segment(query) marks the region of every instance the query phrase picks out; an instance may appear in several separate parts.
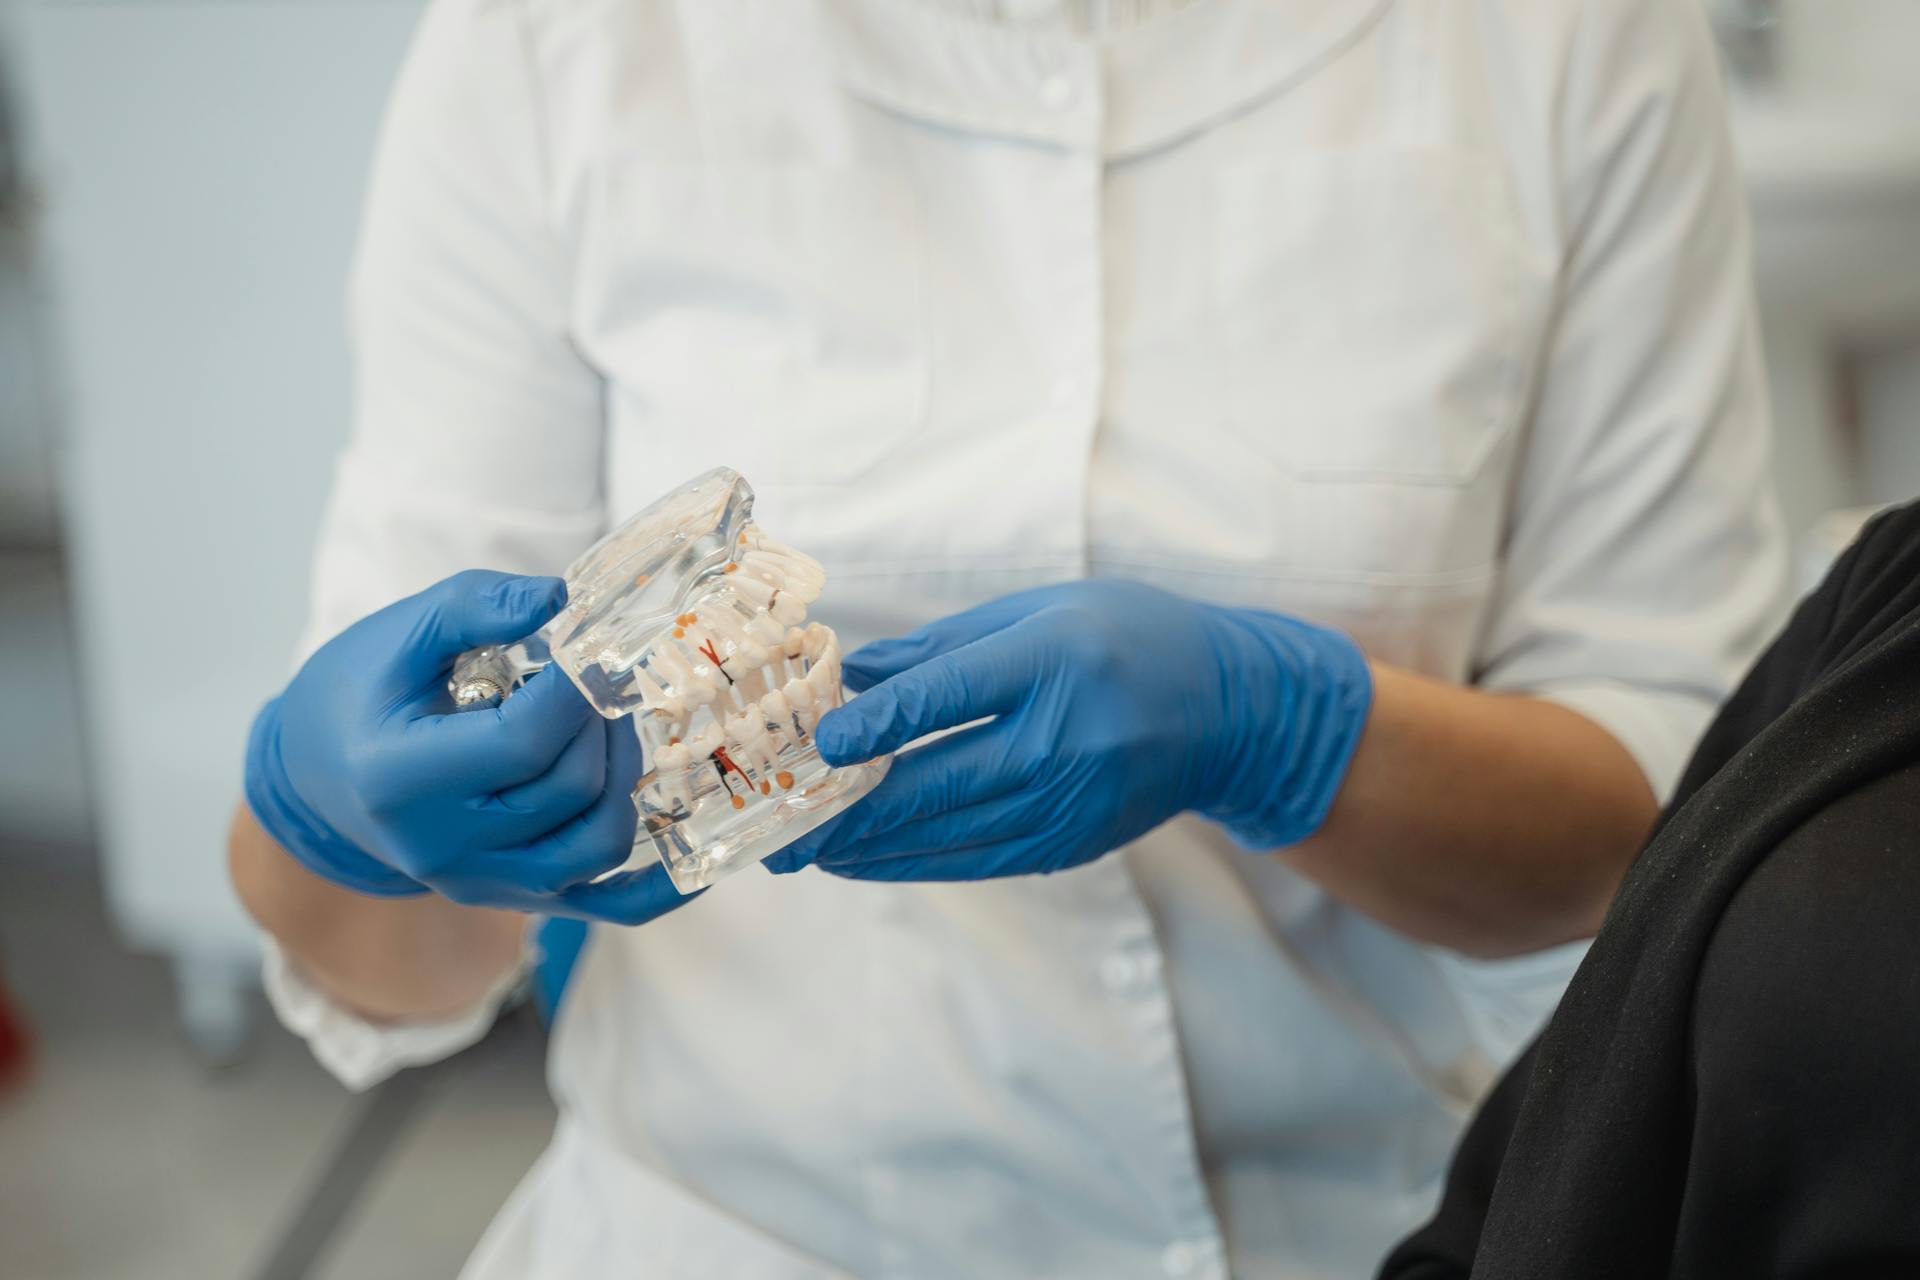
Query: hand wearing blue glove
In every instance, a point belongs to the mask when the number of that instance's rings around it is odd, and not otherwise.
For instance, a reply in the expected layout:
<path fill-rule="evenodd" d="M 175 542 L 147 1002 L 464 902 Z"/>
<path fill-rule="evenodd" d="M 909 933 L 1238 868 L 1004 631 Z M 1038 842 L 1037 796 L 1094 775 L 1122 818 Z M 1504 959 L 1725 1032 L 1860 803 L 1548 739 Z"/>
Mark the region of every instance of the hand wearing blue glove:
<path fill-rule="evenodd" d="M 566 601 L 562 580 L 473 571 L 456 575 L 358 622 L 313 654 L 281 695 L 258 713 L 248 745 L 244 791 L 265 831 L 314 873 L 364 894 L 396 896 L 436 891 L 455 902 L 637 924 L 683 902 L 659 865 L 593 882 L 628 859 L 638 817 L 630 795 L 642 768 L 642 750 L 630 726 L 598 717 L 558 667 L 541 671 L 497 707 L 456 712 L 444 686 L 454 658 L 471 646 L 517 640 L 549 620 Z"/>
<path fill-rule="evenodd" d="M 1299 843 L 1324 823 L 1357 746 L 1372 700 L 1372 675 L 1358 647 L 1345 635 L 1276 613 L 1205 605 L 1126 580 L 1094 579 L 1020 592 L 855 652 L 843 662 L 848 684 L 867 691 L 821 719 L 816 738 L 823 757 L 836 766 L 893 751 L 926 734 L 994 717 L 897 757 L 886 780 L 854 808 L 767 860 L 778 873 L 814 864 L 844 877 L 883 880 L 970 880 L 1068 868 L 1092 860 L 1189 809 L 1215 819 L 1246 847 L 1267 848 Z"/>

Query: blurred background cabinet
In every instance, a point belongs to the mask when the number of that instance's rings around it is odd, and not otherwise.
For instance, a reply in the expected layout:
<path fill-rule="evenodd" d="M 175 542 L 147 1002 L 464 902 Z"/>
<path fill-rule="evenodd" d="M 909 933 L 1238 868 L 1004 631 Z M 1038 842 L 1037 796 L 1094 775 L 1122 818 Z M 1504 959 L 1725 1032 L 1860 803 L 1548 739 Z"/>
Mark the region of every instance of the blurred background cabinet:
<path fill-rule="evenodd" d="M 39 214 L 34 231 L 38 332 L 73 607 L 71 659 L 78 672 L 93 820 L 110 906 L 126 943 L 175 957 L 187 1024 L 206 1053 L 222 1057 L 240 1043 L 256 944 L 225 878 L 224 829 L 238 790 L 243 739 L 255 705 L 283 679 L 303 613 L 305 569 L 323 493 L 349 414 L 341 297 L 379 111 L 419 10 L 414 2 L 162 3 L 35 3 L 12 13 Z M 9 778 L 34 748 L 7 734 Z M 43 810 L 74 800 L 43 793 Z"/>

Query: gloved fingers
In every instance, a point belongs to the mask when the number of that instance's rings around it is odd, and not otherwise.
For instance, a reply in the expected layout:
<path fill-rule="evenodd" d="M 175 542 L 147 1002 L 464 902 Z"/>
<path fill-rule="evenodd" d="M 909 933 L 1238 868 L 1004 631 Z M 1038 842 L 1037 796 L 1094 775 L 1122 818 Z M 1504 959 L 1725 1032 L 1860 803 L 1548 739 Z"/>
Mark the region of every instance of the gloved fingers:
<path fill-rule="evenodd" d="M 555 577 L 515 575 L 486 570 L 467 570 L 443 580 L 383 611 L 405 625 L 405 634 L 395 645 L 397 673 L 410 687 L 425 687 L 441 681 L 457 655 L 476 646 L 516 642 L 551 619 L 566 602 L 566 583 Z"/>
<path fill-rule="evenodd" d="M 821 754 L 830 765 L 841 766 L 897 750 L 922 736 L 1016 710 L 1028 693 L 1039 669 L 1038 653 L 1020 622 L 890 676 L 821 718 L 814 737 Z"/>
<path fill-rule="evenodd" d="M 474 803 L 475 810 L 490 817 L 490 830 L 500 831 L 500 838 L 489 842 L 496 847 L 519 844 L 539 836 L 594 805 L 607 786 L 608 726 L 599 716 L 591 716 L 544 774 L 485 796 Z"/>
<path fill-rule="evenodd" d="M 982 849 L 1054 830 L 1054 798 L 1044 790 L 1028 789 L 1004 794 L 953 811 L 911 821 L 823 851 L 815 864 L 839 874 L 878 862 L 932 855 L 976 857 Z"/>
<path fill-rule="evenodd" d="M 544 892 L 558 892 L 587 882 L 623 865 L 631 855 L 637 820 L 632 794 L 642 772 L 643 751 L 630 721 L 608 722 L 595 717 L 602 726 L 601 788 L 582 817 L 591 818 L 590 828 L 575 839 L 558 830 L 530 853 L 542 861 L 543 872 L 537 883 Z"/>
<path fill-rule="evenodd" d="M 495 792 L 533 781 L 548 773 L 591 720 L 601 719 L 557 665 L 538 672 L 497 706 L 424 717 L 408 723 L 407 731 L 432 744 L 432 749 L 443 754 L 446 771 L 470 784 L 473 789 Z"/>
<path fill-rule="evenodd" d="M 827 866 L 823 864 L 821 869 L 841 878 L 877 882 L 963 882 L 1042 872 L 1074 864 L 1085 859 L 1061 857 L 1053 847 L 1051 839 L 1043 835 L 1027 835 L 1005 840 Z"/>
<path fill-rule="evenodd" d="M 1044 606 L 1056 587 L 1040 587 L 1013 593 L 923 625 L 904 636 L 880 639 L 858 648 L 843 658 L 843 675 L 848 686 L 856 691 L 866 689 L 885 679 L 1000 630 Z"/>
<path fill-rule="evenodd" d="M 643 924 L 680 907 L 706 891 L 683 896 L 674 887 L 663 866 L 656 863 L 643 869 L 620 873 L 596 882 L 578 885 L 564 892 L 548 909 L 550 913 L 574 918 L 632 926 Z"/>
<path fill-rule="evenodd" d="M 861 802 L 770 856 L 764 865 L 777 874 L 785 874 L 904 825 L 938 821 L 945 815 L 1017 790 L 1032 783 L 1033 770 L 1019 764 L 1016 736 L 1004 719 L 955 733 L 899 755 L 882 781 Z"/>
<path fill-rule="evenodd" d="M 631 854 L 638 818 L 629 787 L 617 783 L 606 787 L 589 808 L 517 850 L 503 852 L 502 856 L 523 860 L 526 869 L 519 879 L 535 887 L 555 891 L 584 882 L 622 865 Z"/>

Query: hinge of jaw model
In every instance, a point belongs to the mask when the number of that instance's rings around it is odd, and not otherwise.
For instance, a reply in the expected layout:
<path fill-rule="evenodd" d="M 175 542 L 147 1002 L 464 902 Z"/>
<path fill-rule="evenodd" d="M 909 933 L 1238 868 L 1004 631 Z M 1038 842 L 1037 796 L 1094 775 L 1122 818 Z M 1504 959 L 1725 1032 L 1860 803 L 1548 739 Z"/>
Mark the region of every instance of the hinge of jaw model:
<path fill-rule="evenodd" d="M 833 631 L 805 617 L 825 586 L 825 570 L 812 558 L 767 537 L 751 522 L 752 490 L 738 473 L 722 467 L 695 478 L 634 516 L 579 557 L 567 570 L 568 604 L 551 622 L 519 643 L 470 650 L 455 663 L 449 689 L 461 709 L 492 705 L 549 663 L 558 663 L 599 713 L 613 721 L 629 716 L 643 745 L 647 770 L 632 794 L 640 817 L 630 867 L 657 856 L 681 893 L 692 893 L 788 844 L 863 796 L 886 774 L 888 757 L 836 769 L 822 762 L 812 739 L 818 718 L 842 701 L 839 649 Z"/>

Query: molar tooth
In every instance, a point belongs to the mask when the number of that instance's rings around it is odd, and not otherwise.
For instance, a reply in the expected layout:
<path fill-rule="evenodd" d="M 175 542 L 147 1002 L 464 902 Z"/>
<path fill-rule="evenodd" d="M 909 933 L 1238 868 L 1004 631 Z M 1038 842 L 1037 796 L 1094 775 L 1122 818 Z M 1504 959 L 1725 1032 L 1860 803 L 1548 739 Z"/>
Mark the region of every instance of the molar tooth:
<path fill-rule="evenodd" d="M 776 743 L 783 747 L 793 741 L 791 732 L 793 709 L 791 702 L 777 687 L 761 698 L 758 704 L 760 710 L 773 727 L 770 731 Z"/>
<path fill-rule="evenodd" d="M 745 619 L 729 606 L 723 603 L 714 602 L 701 610 L 699 617 L 702 625 L 737 650 L 750 643 L 745 631 Z"/>
<path fill-rule="evenodd" d="M 745 627 L 746 635 L 755 642 L 769 649 L 777 648 L 782 642 L 784 637 L 784 628 L 764 612 L 755 612 L 748 620 Z"/>
<path fill-rule="evenodd" d="M 797 712 L 811 707 L 815 700 L 814 692 L 803 678 L 797 677 L 788 681 L 779 691 L 789 703 L 793 710 Z"/>
<path fill-rule="evenodd" d="M 821 712 L 827 709 L 821 702 L 816 689 L 804 678 L 796 678 L 787 682 L 781 690 L 793 708 L 794 719 L 803 736 L 811 737 Z"/>
<path fill-rule="evenodd" d="M 730 577 L 727 584 L 739 597 L 757 611 L 764 613 L 776 591 L 776 586 L 749 574 L 737 574 Z"/>
<path fill-rule="evenodd" d="M 768 656 L 766 646 L 750 638 L 745 630 L 729 622 L 723 623 L 715 618 L 713 627 L 729 645 L 732 651 L 727 664 L 737 678 L 739 672 L 752 670 L 765 664 Z"/>
<path fill-rule="evenodd" d="M 774 621 L 784 626 L 796 625 L 805 619 L 805 602 L 797 595 L 780 589 L 779 584 L 771 584 L 747 574 L 735 574 L 730 581 L 741 597 L 762 611 L 769 613 Z"/>
<path fill-rule="evenodd" d="M 728 720 L 728 727 L 735 749 L 743 759 L 743 763 L 763 778 L 770 772 L 776 762 L 765 719 L 759 708 L 755 705 Z"/>
<path fill-rule="evenodd" d="M 755 528 L 754 536 L 747 544 L 755 550 L 767 553 L 778 558 L 784 558 L 796 563 L 804 570 L 824 582 L 827 575 L 824 566 L 816 559 L 798 549 L 769 537 Z"/>
<path fill-rule="evenodd" d="M 641 693 L 643 708 L 650 714 L 660 716 L 671 722 L 678 722 L 685 717 L 685 706 L 680 700 L 669 695 L 641 666 L 637 665 L 632 670 L 632 676 Z"/>
<path fill-rule="evenodd" d="M 838 674 L 829 663 L 822 663 L 811 668 L 804 680 L 815 694 L 820 710 L 828 709 L 837 704 L 839 689 Z"/>
<path fill-rule="evenodd" d="M 825 584 L 824 576 L 797 562 L 768 555 L 763 552 L 750 552 L 741 562 L 744 568 L 756 578 L 799 595 L 808 603 L 817 600 Z"/>
<path fill-rule="evenodd" d="M 687 747 L 680 743 L 670 743 L 657 748 L 654 758 L 654 770 L 662 795 L 669 803 L 684 807 L 691 806 L 691 790 L 685 773 L 692 760 Z"/>
<path fill-rule="evenodd" d="M 697 673 L 688 660 L 672 642 L 662 642 L 652 651 L 651 660 L 666 676 L 676 694 L 691 708 L 712 704 L 718 694 L 713 682 Z"/>
<path fill-rule="evenodd" d="M 724 745 L 724 735 L 720 724 L 717 720 L 710 723 L 691 737 L 685 744 L 693 760 L 708 760 L 716 749 Z"/>
<path fill-rule="evenodd" d="M 757 707 L 752 710 L 736 712 L 727 716 L 725 720 L 726 744 L 736 763 L 744 767 L 754 763 L 748 745 L 756 727 L 758 713 Z"/>

